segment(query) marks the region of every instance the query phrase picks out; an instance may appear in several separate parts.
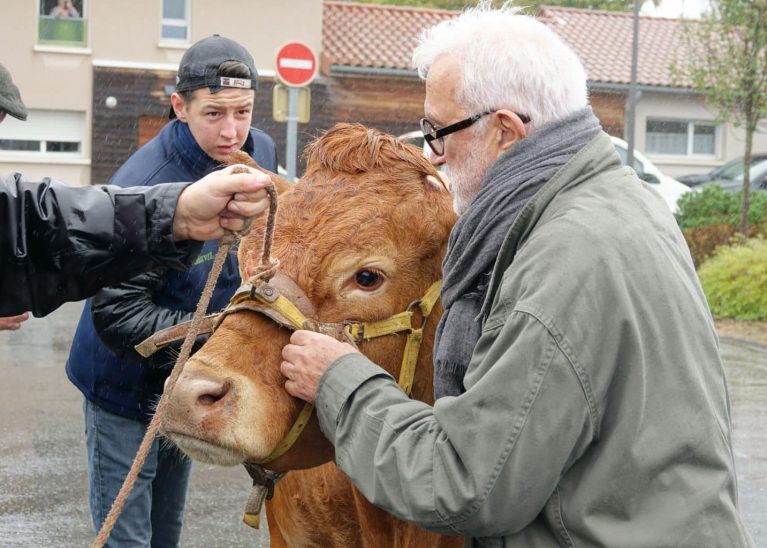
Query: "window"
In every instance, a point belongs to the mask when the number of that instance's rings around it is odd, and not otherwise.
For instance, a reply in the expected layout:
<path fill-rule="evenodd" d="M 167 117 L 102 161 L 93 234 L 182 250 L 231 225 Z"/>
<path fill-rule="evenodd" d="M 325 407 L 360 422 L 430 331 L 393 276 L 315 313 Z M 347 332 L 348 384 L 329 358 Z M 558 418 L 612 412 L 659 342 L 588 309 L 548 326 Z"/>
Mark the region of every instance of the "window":
<path fill-rule="evenodd" d="M 716 157 L 718 152 L 718 126 L 709 122 L 656 120 L 648 119 L 646 127 L 646 152 L 652 154 L 674 155 L 681 156 L 695 156 Z"/>
<path fill-rule="evenodd" d="M 164 41 L 182 42 L 189 43 L 189 37 L 190 0 L 162 0 L 162 15 L 161 38 Z"/>
<path fill-rule="evenodd" d="M 73 157 L 78 158 L 82 157 L 82 147 L 85 131 L 85 112 L 35 110 L 28 110 L 28 120 L 24 122 L 8 117 L 0 126 L 0 156 L 9 155 L 37 155 L 49 157 Z"/>
<path fill-rule="evenodd" d="M 38 44 L 55 45 L 73 47 L 84 47 L 87 43 L 87 21 L 84 16 L 86 0 L 40 0 L 40 8 L 38 24 Z"/>

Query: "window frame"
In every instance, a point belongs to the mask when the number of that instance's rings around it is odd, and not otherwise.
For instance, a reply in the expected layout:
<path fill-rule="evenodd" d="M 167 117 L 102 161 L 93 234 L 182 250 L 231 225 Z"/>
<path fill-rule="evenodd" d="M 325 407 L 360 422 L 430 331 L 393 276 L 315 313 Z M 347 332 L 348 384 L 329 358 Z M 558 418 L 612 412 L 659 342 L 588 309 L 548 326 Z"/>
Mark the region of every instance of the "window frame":
<path fill-rule="evenodd" d="M 191 0 L 183 0 L 184 4 L 185 19 L 169 18 L 164 18 L 164 4 L 166 0 L 160 1 L 160 27 L 159 31 L 160 37 L 160 44 L 174 46 L 183 45 L 187 45 L 191 43 Z M 186 37 L 182 39 L 166 37 L 162 34 L 166 26 L 171 27 L 180 27 L 184 26 L 186 29 Z M 183 25 L 178 22 L 183 21 Z"/>
<path fill-rule="evenodd" d="M 20 158 L 50 160 L 82 160 L 86 158 L 85 151 L 87 134 L 86 123 L 86 113 L 82 111 L 76 111 L 45 109 L 28 109 L 28 119 L 24 122 L 7 118 L 0 127 L 0 140 L 19 141 L 25 141 L 38 143 L 38 148 L 34 150 L 0 149 L 0 160 L 6 161 L 12 158 Z M 48 143 L 78 143 L 78 151 L 48 151 Z"/>
<path fill-rule="evenodd" d="M 43 13 L 43 8 L 46 2 L 45 0 L 37 0 L 37 34 L 35 44 L 36 47 L 45 47 L 66 49 L 73 48 L 77 50 L 82 49 L 87 49 L 89 39 L 87 11 L 89 0 L 72 0 L 80 2 L 79 18 L 71 18 L 74 20 L 79 21 L 82 26 L 82 36 L 80 40 L 59 39 L 43 38 L 41 31 L 43 24 L 43 20 L 47 20 L 56 21 L 56 18 L 52 18 L 47 13 Z M 61 20 L 66 22 L 66 19 Z"/>
<path fill-rule="evenodd" d="M 59 139 L 10 139 L 0 138 L 0 141 L 8 140 L 25 141 L 38 143 L 38 150 L 8 149 L 0 148 L 0 156 L 13 155 L 39 155 L 49 157 L 54 157 L 81 158 L 83 145 L 82 141 L 63 141 Z M 48 143 L 77 143 L 79 151 L 54 151 L 48 150 Z"/>
<path fill-rule="evenodd" d="M 713 120 L 690 119 L 653 117 L 648 116 L 645 120 L 645 153 L 649 155 L 667 158 L 673 157 L 678 158 L 707 159 L 706 160 L 719 158 L 721 149 L 721 133 L 722 125 Z M 686 150 L 684 154 L 666 152 L 662 152 L 651 150 L 649 144 L 649 136 L 650 132 L 647 127 L 650 122 L 668 123 L 669 122 L 686 124 L 687 128 L 686 139 Z M 709 126 L 714 128 L 714 152 L 710 154 L 695 153 L 693 149 L 694 145 L 695 125 L 702 125 Z"/>

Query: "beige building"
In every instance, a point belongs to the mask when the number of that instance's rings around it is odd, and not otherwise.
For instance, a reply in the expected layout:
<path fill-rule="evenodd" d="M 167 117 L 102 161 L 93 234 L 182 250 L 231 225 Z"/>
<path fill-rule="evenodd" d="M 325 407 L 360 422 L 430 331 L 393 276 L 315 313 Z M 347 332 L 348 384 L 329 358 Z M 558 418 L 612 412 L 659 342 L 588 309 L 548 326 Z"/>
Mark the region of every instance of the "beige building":
<path fill-rule="evenodd" d="M 244 44 L 253 55 L 262 80 L 258 93 L 270 115 L 271 109 L 271 88 L 268 84 L 273 77 L 276 51 L 286 42 L 302 41 L 318 52 L 321 46 L 322 6 L 321 0 L 134 0 L 127 4 L 103 0 L 73 0 L 75 11 L 69 17 L 53 16 L 58 0 L 26 0 L 4 3 L 0 27 L 0 62 L 12 73 L 30 113 L 26 123 L 9 117 L 0 126 L 0 172 L 20 171 L 29 179 L 51 176 L 78 185 L 101 182 L 144 140 L 138 136 L 143 120 L 160 120 L 167 113 L 168 99 L 180 58 L 191 43 L 216 32 Z M 109 88 L 110 81 L 120 81 L 119 89 Z M 131 140 L 130 147 L 123 146 L 125 140 Z M 159 82 L 153 87 L 146 82 Z"/>

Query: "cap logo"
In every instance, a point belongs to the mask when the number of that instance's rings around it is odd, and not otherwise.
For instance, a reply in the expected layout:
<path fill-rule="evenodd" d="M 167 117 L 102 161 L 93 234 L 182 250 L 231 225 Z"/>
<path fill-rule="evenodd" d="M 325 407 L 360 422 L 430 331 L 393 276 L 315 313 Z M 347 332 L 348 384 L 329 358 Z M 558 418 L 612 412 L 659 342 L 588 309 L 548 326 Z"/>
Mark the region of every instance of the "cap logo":
<path fill-rule="evenodd" d="M 251 88 L 251 79 L 236 78 L 230 77 L 220 77 L 219 82 L 220 87 L 244 88 Z"/>

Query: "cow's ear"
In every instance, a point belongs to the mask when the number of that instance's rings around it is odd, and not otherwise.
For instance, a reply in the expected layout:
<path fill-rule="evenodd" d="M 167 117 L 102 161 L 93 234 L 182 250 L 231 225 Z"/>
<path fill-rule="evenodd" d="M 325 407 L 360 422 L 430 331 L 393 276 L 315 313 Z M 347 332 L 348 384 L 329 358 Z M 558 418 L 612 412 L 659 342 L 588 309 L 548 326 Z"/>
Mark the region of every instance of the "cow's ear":
<path fill-rule="evenodd" d="M 243 283 L 260 271 L 263 248 L 263 243 L 269 211 L 267 210 L 255 218 L 254 217 L 250 231 L 239 243 L 238 258 L 240 274 Z M 269 173 L 270 177 L 280 199 L 289 191 L 293 190 L 295 185 L 276 175 Z"/>
<path fill-rule="evenodd" d="M 257 243 L 261 240 L 251 238 L 249 234 L 240 244 L 238 251 L 238 260 L 241 280 L 243 284 L 247 281 L 256 274 L 257 268 L 261 260 L 261 246 Z"/>
<path fill-rule="evenodd" d="M 425 177 L 425 181 L 426 185 L 437 190 L 444 192 L 449 192 L 448 181 L 447 177 L 444 173 L 439 172 L 435 175 L 430 174 Z"/>
<path fill-rule="evenodd" d="M 266 212 L 257 219 L 248 235 L 243 238 L 240 242 L 238 250 L 238 259 L 241 281 L 244 283 L 261 271 L 263 248 L 263 241 L 265 229 Z"/>
<path fill-rule="evenodd" d="M 266 172 L 250 155 L 241 150 L 235 150 L 229 154 L 225 161 L 225 165 L 243 164 L 254 168 L 260 170 L 258 171 Z"/>
<path fill-rule="evenodd" d="M 271 172 L 267 172 L 271 179 L 274 185 L 278 195 L 280 195 L 289 190 L 293 188 L 295 185 L 291 183 L 286 179 L 277 174 Z"/>
<path fill-rule="evenodd" d="M 293 185 L 287 180 L 275 173 L 269 171 L 261 166 L 248 154 L 240 150 L 237 150 L 230 153 L 226 161 L 226 165 L 239 164 L 243 164 L 256 169 L 270 176 L 278 195 L 290 189 Z"/>
<path fill-rule="evenodd" d="M 256 273 L 260 265 L 263 246 L 263 238 L 267 216 L 267 212 L 254 219 L 250 233 L 241 240 L 238 251 L 238 258 L 241 280 L 245 282 Z M 229 165 L 236 164 L 247 165 L 269 175 L 278 196 L 290 190 L 295 186 L 282 177 L 263 168 L 245 152 L 239 150 L 231 153 L 225 162 Z"/>

